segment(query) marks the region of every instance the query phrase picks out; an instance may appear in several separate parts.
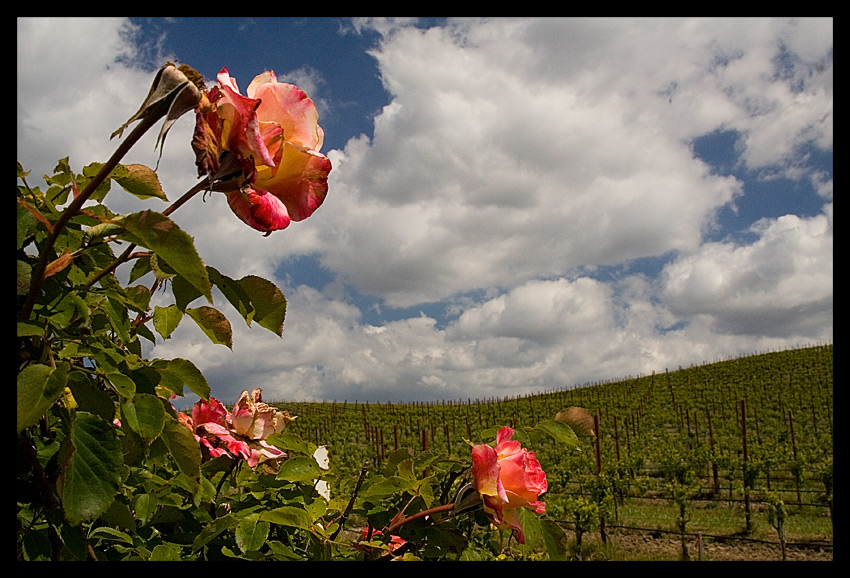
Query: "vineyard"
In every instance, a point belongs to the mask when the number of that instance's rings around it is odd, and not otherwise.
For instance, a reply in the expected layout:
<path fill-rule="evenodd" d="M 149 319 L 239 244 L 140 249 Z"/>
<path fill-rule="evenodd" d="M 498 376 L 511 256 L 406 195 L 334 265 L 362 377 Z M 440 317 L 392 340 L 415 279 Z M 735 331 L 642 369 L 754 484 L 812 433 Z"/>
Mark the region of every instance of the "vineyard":
<path fill-rule="evenodd" d="M 720 553 L 731 548 L 740 559 L 832 559 L 833 447 L 833 345 L 755 355 L 620 380 L 509 398 L 448 400 L 437 403 L 365 403 L 352 400 L 317 403 L 277 403 L 299 418 L 290 426 L 301 438 L 327 447 L 335 474 L 331 479 L 333 499 L 345 503 L 363 469 L 378 470 L 398 452 L 412 451 L 449 458 L 469 456 L 469 442 L 482 439 L 504 424 L 518 429 L 555 416 L 559 411 L 575 405 L 591 412 L 596 436 L 587 438 L 576 449 L 549 441 L 534 448 L 549 480 L 546 517 L 565 529 L 575 559 L 609 559 L 611 548 L 620 548 L 619 559 L 723 559 Z"/>

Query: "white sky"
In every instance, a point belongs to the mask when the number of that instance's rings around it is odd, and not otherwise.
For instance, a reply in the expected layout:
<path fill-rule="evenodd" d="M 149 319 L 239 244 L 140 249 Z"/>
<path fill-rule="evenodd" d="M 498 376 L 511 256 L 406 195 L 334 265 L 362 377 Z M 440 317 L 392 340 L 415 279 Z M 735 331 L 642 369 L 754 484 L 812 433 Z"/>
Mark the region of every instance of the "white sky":
<path fill-rule="evenodd" d="M 266 399 L 368 399 L 385 401 L 517 395 L 763 351 L 833 341 L 833 238 L 832 177 L 811 161 L 811 151 L 833 152 L 833 23 L 831 19 L 631 20 L 498 19 L 453 21 L 429 31 L 386 20 L 354 22 L 355 26 L 384 33 L 372 52 L 390 102 L 374 119 L 374 135 L 353 137 L 343 150 L 325 151 L 334 163 L 327 202 L 309 219 L 265 238 L 241 224 L 215 195 L 173 214 L 179 225 L 194 236 L 202 259 L 233 278 L 255 273 L 278 282 L 289 300 L 283 340 L 259 327 L 249 328 L 224 306 L 234 328 L 234 350 L 211 344 L 187 318 L 172 338 L 154 347 L 151 357 L 187 357 L 204 371 L 217 397 L 230 404 L 242 388 L 264 387 Z M 67 155 L 74 169 L 107 158 L 116 146 L 107 137 L 139 107 L 153 76 L 139 67 L 176 55 L 141 53 L 122 19 L 18 19 L 18 158 L 32 173 L 30 185 Z M 193 121 L 179 121 L 168 135 L 159 174 L 172 201 L 197 181 L 189 140 Z M 692 139 L 721 130 L 738 132 L 736 177 L 719 171 L 693 154 Z M 764 214 L 748 231 L 723 231 L 719 217 L 773 179 Z M 304 255 L 317 258 L 335 279 L 323 289 L 301 285 L 279 268 L 284 259 Z M 411 308 L 376 325 L 368 324 L 351 288 L 388 308 Z M 813 191 L 798 210 L 777 216 L 770 210 L 773 196 L 785 206 L 792 185 Z M 114 210 L 163 209 L 114 191 L 106 200 Z M 156 165 L 153 133 L 125 161 Z M 661 265 L 645 272 L 633 266 L 636 259 L 657 259 Z M 230 70 L 244 89 L 256 72 Z M 448 315 L 417 313 L 441 303 Z M 319 80 L 315 100 L 323 102 Z"/>

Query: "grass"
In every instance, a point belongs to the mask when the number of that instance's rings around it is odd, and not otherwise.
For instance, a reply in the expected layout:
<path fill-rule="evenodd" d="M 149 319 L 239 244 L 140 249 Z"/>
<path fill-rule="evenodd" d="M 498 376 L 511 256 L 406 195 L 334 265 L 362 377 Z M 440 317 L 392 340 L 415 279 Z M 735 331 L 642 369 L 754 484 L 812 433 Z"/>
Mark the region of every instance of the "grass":
<path fill-rule="evenodd" d="M 752 503 L 750 516 L 751 530 L 746 533 L 746 514 L 743 504 L 736 504 L 730 508 L 727 503 L 710 502 L 691 502 L 688 512 L 690 518 L 686 526 L 686 533 L 701 533 L 722 536 L 739 536 L 758 540 L 777 541 L 777 531 L 770 525 L 765 505 Z M 607 524 L 661 530 L 667 532 L 677 532 L 678 508 L 671 502 L 658 500 L 628 499 L 625 504 L 618 506 L 618 521 L 610 520 Z M 824 508 L 805 506 L 801 508 L 790 506 L 786 524 L 787 542 L 802 542 L 831 540 L 833 532 L 832 524 Z"/>

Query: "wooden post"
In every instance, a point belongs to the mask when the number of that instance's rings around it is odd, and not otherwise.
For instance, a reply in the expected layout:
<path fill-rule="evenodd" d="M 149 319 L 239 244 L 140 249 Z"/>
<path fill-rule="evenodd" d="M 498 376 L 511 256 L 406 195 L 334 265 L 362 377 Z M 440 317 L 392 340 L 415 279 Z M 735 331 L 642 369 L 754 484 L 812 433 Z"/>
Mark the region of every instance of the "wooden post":
<path fill-rule="evenodd" d="M 748 461 L 747 419 L 746 408 L 746 401 L 744 398 L 741 402 L 741 422 L 743 459 L 744 493 L 746 528 L 747 532 L 751 531 L 750 500 L 749 502 L 750 492 L 750 485 Z"/>

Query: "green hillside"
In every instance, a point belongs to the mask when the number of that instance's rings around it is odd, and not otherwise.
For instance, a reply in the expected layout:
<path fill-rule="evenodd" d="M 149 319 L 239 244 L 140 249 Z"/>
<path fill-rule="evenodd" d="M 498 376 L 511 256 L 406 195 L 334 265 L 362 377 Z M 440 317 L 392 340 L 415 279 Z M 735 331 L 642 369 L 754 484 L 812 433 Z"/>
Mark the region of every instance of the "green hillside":
<path fill-rule="evenodd" d="M 449 400 L 437 403 L 366 403 L 349 400 L 319 403 L 275 403 L 297 417 L 292 431 L 317 444 L 327 446 L 336 475 L 338 495 L 348 493 L 364 463 L 374 471 L 398 449 L 468 458 L 470 441 L 478 444 L 495 427 L 507 425 L 523 431 L 571 406 L 583 407 L 594 415 L 597 438 L 584 439 L 578 448 L 568 448 L 548 440 L 533 448 L 548 476 L 547 516 L 575 530 L 581 505 L 595 505 L 593 520 L 587 522 L 594 531 L 630 526 L 682 534 L 737 535 L 776 540 L 777 533 L 768 522 L 769 500 L 780 500 L 795 516 L 788 528 L 788 541 L 827 541 L 831 549 L 833 425 L 833 345 L 826 345 L 754 355 L 685 368 L 665 368 L 653 374 L 512 398 Z"/>

